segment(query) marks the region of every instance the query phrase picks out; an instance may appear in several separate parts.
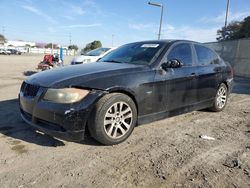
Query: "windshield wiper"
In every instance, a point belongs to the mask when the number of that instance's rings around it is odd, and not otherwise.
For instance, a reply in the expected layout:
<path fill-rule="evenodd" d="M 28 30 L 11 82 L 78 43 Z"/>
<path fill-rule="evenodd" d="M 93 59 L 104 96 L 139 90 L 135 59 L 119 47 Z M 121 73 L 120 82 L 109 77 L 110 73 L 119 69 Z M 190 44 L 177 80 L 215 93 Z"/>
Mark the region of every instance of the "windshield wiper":
<path fill-rule="evenodd" d="M 104 62 L 108 62 L 117 63 L 124 63 L 116 60 L 104 60 Z"/>

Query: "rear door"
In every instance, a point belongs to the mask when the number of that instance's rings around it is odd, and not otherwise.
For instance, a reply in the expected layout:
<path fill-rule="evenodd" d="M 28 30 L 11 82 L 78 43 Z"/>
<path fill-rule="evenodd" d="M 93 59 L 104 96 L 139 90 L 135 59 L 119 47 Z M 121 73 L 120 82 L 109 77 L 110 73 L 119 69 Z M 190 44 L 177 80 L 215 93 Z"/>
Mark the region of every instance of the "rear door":
<path fill-rule="evenodd" d="M 182 67 L 178 68 L 172 68 L 167 71 L 166 78 L 168 84 L 166 85 L 167 95 L 166 94 L 167 100 L 167 111 L 169 111 L 181 108 L 186 106 L 191 105 L 197 102 L 196 91 L 197 86 L 196 81 L 196 72 L 194 66 L 194 62 L 192 46 L 189 43 L 183 42 L 179 43 L 177 43 L 172 46 L 167 53 L 165 62 L 171 60 L 176 59 L 180 61 L 183 65 Z"/>
<path fill-rule="evenodd" d="M 201 45 L 197 44 L 194 44 L 194 48 L 196 53 L 195 57 L 196 67 L 197 73 L 196 71 L 197 77 L 197 93 L 199 102 L 203 102 L 213 98 L 215 97 L 218 84 L 219 77 L 221 76 L 222 69 L 218 66 L 220 61 L 218 55 L 210 49 Z"/>

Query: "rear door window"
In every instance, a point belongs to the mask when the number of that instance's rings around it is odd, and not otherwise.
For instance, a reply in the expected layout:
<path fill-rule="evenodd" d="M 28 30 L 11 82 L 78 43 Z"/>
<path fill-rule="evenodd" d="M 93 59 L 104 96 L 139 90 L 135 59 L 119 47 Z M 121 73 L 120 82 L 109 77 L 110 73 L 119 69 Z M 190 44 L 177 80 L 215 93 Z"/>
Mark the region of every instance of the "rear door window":
<path fill-rule="evenodd" d="M 217 64 L 219 63 L 219 58 L 217 54 L 210 49 L 201 45 L 199 45 L 195 44 L 194 47 L 197 55 L 198 65 L 202 65 Z"/>
<path fill-rule="evenodd" d="M 193 61 L 192 56 L 192 52 L 190 44 L 184 43 L 182 44 L 178 44 L 172 48 L 167 57 L 168 60 L 176 59 L 180 61 L 184 66 L 191 66 Z"/>

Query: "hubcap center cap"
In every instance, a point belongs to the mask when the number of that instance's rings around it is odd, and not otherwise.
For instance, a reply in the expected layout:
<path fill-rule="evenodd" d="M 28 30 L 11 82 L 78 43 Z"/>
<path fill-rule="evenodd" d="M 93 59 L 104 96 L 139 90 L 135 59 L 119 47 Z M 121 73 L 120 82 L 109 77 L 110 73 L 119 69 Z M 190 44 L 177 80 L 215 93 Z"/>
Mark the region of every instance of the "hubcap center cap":
<path fill-rule="evenodd" d="M 115 121 L 118 123 L 119 121 L 120 123 L 120 117 L 116 117 Z"/>

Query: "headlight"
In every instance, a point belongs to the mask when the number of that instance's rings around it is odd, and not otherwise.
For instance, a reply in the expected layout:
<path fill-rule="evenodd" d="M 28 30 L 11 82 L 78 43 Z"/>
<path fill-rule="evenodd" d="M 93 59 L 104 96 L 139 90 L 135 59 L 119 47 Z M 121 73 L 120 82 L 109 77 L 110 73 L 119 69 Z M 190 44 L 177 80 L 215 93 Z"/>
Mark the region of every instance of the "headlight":
<path fill-rule="evenodd" d="M 63 89 L 48 89 L 43 99 L 49 101 L 57 103 L 74 103 L 79 101 L 85 97 L 89 92 L 88 90 L 73 88 L 65 88 Z"/>

